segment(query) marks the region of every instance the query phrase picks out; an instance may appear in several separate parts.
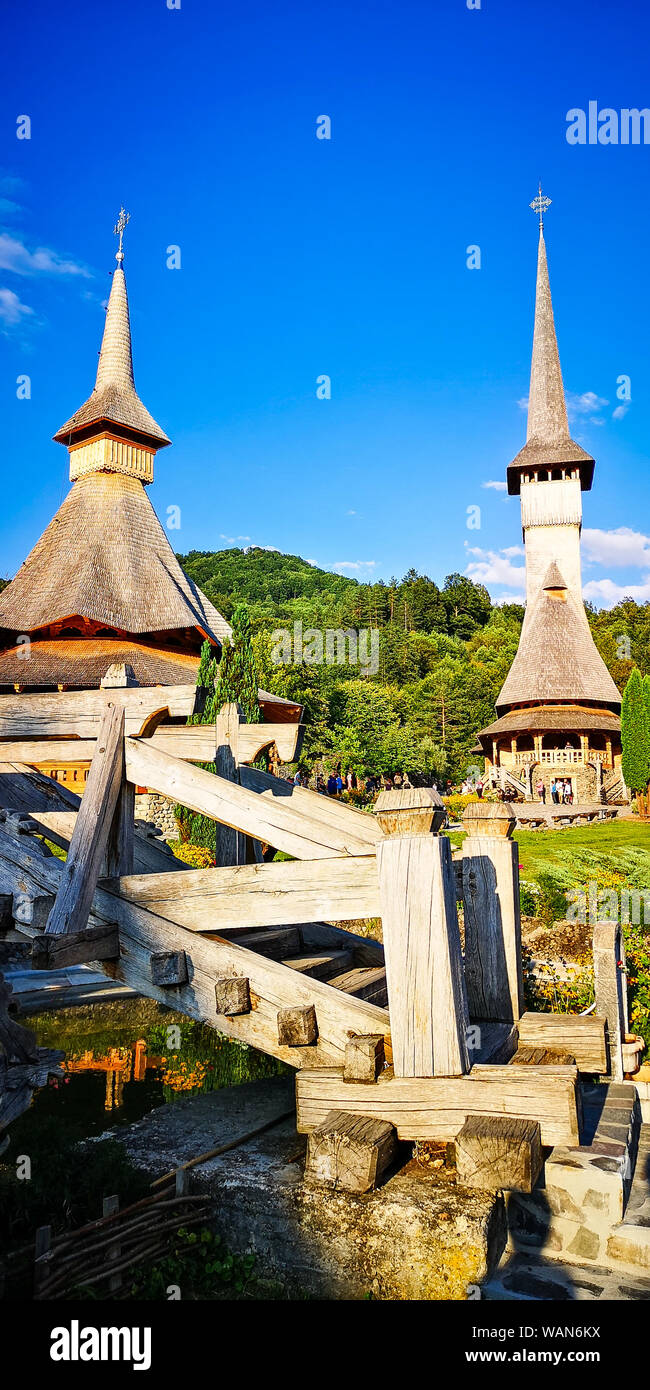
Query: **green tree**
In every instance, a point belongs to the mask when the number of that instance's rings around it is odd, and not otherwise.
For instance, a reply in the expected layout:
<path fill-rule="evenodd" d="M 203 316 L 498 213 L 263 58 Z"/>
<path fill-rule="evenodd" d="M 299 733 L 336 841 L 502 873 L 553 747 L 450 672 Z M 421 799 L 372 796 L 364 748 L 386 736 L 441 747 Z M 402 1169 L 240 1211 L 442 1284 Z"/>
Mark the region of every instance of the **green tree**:
<path fill-rule="evenodd" d="M 225 703 L 238 702 L 242 708 L 247 723 L 262 722 L 258 694 L 259 684 L 253 647 L 249 613 L 245 604 L 237 604 L 232 619 L 232 642 L 224 646 L 218 672 L 218 678 L 214 696 L 213 719 Z"/>
<path fill-rule="evenodd" d="M 648 714 L 650 695 L 638 669 L 634 666 L 623 692 L 621 716 L 622 750 L 622 771 L 625 782 L 631 791 L 636 793 L 640 816 L 645 818 L 647 811 L 646 791 L 650 772 L 650 730 Z"/>

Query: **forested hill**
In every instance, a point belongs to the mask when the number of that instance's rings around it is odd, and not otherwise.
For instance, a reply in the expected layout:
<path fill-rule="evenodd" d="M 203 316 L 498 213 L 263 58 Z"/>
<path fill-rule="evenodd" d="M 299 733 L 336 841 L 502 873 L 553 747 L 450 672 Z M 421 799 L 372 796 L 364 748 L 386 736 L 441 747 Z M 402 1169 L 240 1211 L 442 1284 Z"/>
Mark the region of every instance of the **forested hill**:
<path fill-rule="evenodd" d="M 406 770 L 415 774 L 459 777 L 478 760 L 471 752 L 477 730 L 494 718 L 494 702 L 516 652 L 524 610 L 519 604 L 493 605 L 486 589 L 460 574 L 449 575 L 441 585 L 411 569 L 401 580 L 362 582 L 318 568 L 302 558 L 260 548 L 230 549 L 212 553 L 194 551 L 178 557 L 182 565 L 227 619 L 238 602 L 248 604 L 261 686 L 304 703 L 309 729 L 304 748 L 305 760 L 341 761 L 361 772 Z M 275 663 L 273 634 L 282 628 L 291 633 L 297 621 L 307 630 L 380 628 L 377 670 L 369 674 L 350 664 Z M 596 644 L 621 691 L 634 663 L 645 673 L 650 671 L 650 605 L 625 600 L 613 610 L 588 613 Z"/>

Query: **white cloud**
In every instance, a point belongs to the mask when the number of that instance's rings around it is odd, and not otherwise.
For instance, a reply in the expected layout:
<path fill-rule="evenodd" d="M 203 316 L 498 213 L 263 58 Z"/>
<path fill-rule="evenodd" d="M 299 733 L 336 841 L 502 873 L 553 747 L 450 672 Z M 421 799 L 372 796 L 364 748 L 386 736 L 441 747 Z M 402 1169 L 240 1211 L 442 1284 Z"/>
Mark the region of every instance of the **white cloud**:
<path fill-rule="evenodd" d="M 466 544 L 467 555 L 477 557 L 468 563 L 466 570 L 467 575 L 477 582 L 487 585 L 501 585 L 508 589 L 513 588 L 519 592 L 525 577 L 525 566 L 512 564 L 513 557 L 524 553 L 522 547 L 516 546 L 497 551 L 492 551 L 470 546 Z M 505 601 L 517 601 L 509 599 Z"/>
<path fill-rule="evenodd" d="M 501 595 L 493 599 L 494 604 L 497 606 L 502 606 L 505 604 L 520 604 L 525 605 L 526 601 L 526 595 L 523 591 L 519 593 L 515 592 Z"/>
<path fill-rule="evenodd" d="M 335 571 L 339 571 L 348 570 L 353 571 L 372 570 L 380 563 L 375 560 L 365 561 L 358 560 L 356 561 L 335 562 L 331 565 L 331 569 Z"/>
<path fill-rule="evenodd" d="M 20 205 L 11 199 L 0 196 L 0 215 L 5 216 L 12 215 L 22 210 L 21 209 Z"/>
<path fill-rule="evenodd" d="M 56 252 L 44 247 L 37 248 L 32 252 L 19 239 L 2 232 L 0 236 L 0 268 L 21 275 L 47 274 L 80 276 L 91 279 L 91 272 L 84 266 L 62 257 Z"/>
<path fill-rule="evenodd" d="M 609 402 L 606 398 L 602 398 L 592 391 L 587 391 L 580 394 L 566 393 L 567 414 L 570 420 L 588 418 L 592 423 L 596 422 L 590 417 L 596 416 Z"/>
<path fill-rule="evenodd" d="M 0 322 L 9 327 L 13 327 L 21 322 L 23 318 L 34 315 L 34 310 L 22 302 L 12 290 L 5 288 L 0 288 Z"/>
<path fill-rule="evenodd" d="M 505 481 L 495 480 L 487 480 L 480 485 L 485 489 L 490 489 L 501 492 L 507 492 L 507 484 Z"/>
<path fill-rule="evenodd" d="M 239 542 L 250 542 L 250 536 L 241 535 L 236 537 L 228 536 L 221 532 L 219 538 L 231 544 L 236 544 Z"/>
<path fill-rule="evenodd" d="M 356 516 L 357 514 L 356 510 L 352 509 L 348 509 L 345 514 L 348 516 Z"/>
<path fill-rule="evenodd" d="M 639 603 L 650 601 L 650 575 L 648 575 L 641 584 L 628 584 L 620 585 L 616 584 L 609 578 L 589 581 L 583 588 L 583 594 L 585 599 L 598 603 L 606 608 L 614 607 L 625 598 L 629 597 Z"/>
<path fill-rule="evenodd" d="M 616 420 L 624 418 L 624 417 L 629 409 L 629 402 L 621 404 L 614 409 L 612 413 L 612 418 Z"/>
<path fill-rule="evenodd" d="M 621 527 L 609 531 L 605 530 L 585 528 L 582 533 L 582 551 L 586 562 L 616 567 L 650 568 L 650 537 L 627 527 Z"/>

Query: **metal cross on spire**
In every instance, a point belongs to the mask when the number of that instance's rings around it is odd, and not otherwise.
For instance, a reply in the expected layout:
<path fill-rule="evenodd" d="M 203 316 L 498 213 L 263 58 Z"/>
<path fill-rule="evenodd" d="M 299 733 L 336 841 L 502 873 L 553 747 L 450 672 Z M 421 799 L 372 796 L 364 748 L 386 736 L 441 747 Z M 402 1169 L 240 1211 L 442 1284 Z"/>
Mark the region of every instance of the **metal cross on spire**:
<path fill-rule="evenodd" d="M 115 258 L 119 265 L 124 260 L 123 245 L 123 235 L 127 224 L 130 219 L 130 213 L 126 212 L 124 206 L 121 206 L 118 220 L 113 230 L 114 234 L 119 236 L 119 242 L 118 251 Z"/>
<path fill-rule="evenodd" d="M 539 226 L 541 232 L 543 229 L 543 215 L 550 205 L 552 200 L 546 196 L 542 194 L 541 179 L 539 185 L 538 194 L 530 204 L 529 207 L 539 215 Z"/>

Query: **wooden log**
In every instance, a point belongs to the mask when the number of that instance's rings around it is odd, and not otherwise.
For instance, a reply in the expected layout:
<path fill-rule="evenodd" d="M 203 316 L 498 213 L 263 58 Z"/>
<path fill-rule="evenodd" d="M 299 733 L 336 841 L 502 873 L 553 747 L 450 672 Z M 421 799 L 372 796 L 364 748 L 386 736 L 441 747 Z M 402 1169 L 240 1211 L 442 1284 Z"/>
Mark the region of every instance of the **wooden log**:
<path fill-rule="evenodd" d="M 519 1021 L 518 1028 L 519 1045 L 563 1050 L 575 1057 L 578 1070 L 585 1073 L 605 1074 L 607 1070 L 607 1052 L 605 1032 L 605 1019 L 598 1014 L 574 1015 L 526 1012 Z"/>
<path fill-rule="evenodd" d="M 237 935 L 237 944 L 259 953 L 270 959 L 281 961 L 286 957 L 296 953 L 300 950 L 301 942 L 299 931 L 295 927 L 272 930 L 245 932 Z"/>
<path fill-rule="evenodd" d="M 385 1059 L 384 1039 L 382 1035 L 375 1034 L 371 1035 L 356 1035 L 346 1044 L 343 1077 L 345 1082 L 374 1083 L 384 1067 Z"/>
<path fill-rule="evenodd" d="M 519 890 L 518 845 L 510 839 L 516 820 L 511 807 L 504 803 L 479 803 L 468 805 L 463 824 L 468 833 L 463 843 L 463 890 L 465 933 L 465 977 L 470 1018 L 498 1021 L 517 1021 L 524 1009 Z"/>
<path fill-rule="evenodd" d="M 46 933 L 54 935 L 85 930 L 107 845 L 110 830 L 124 775 L 123 749 L 124 727 L 124 709 L 109 700 L 102 722 L 95 755 L 89 774 L 66 860 L 62 871 L 60 887 L 46 927 Z"/>
<path fill-rule="evenodd" d="M 113 922 L 103 926 L 90 928 L 76 933 L 66 933 L 56 936 L 41 934 L 34 939 L 32 950 L 32 965 L 35 970 L 53 970 L 91 961 L 112 960 L 119 958 L 119 937 L 117 925 Z"/>
<path fill-rule="evenodd" d="M 126 781 L 123 740 L 121 750 L 121 782 L 116 806 L 111 823 L 106 847 L 105 872 L 107 877 L 118 877 L 133 874 L 134 870 L 135 839 L 134 832 L 135 804 L 135 785 Z"/>
<path fill-rule="evenodd" d="M 225 931 L 240 927 L 259 928 L 311 922 L 312 937 L 304 944 L 318 947 L 324 940 L 317 941 L 319 919 L 353 920 L 379 916 L 379 888 L 375 856 L 369 855 L 364 858 L 286 862 L 127 876 L 120 879 L 119 890 L 124 897 L 195 931 Z M 366 941 L 371 955 L 373 942 Z M 382 956 L 379 944 L 374 951 Z"/>
<path fill-rule="evenodd" d="M 154 985 L 164 988 L 186 984 L 188 979 L 187 957 L 184 950 L 174 951 L 154 952 L 151 957 L 151 978 Z"/>
<path fill-rule="evenodd" d="M 263 751 L 275 742 L 281 761 L 289 763 L 299 757 L 305 727 L 298 723 L 261 723 L 255 724 L 240 723 L 238 759 L 239 763 L 253 763 Z"/>
<path fill-rule="evenodd" d="M 279 1058 L 293 1066 L 343 1065 L 344 1048 L 350 1034 L 382 1032 L 386 1039 L 386 1049 L 389 1060 L 390 1033 L 388 1012 L 374 1004 L 340 992 L 319 981 L 308 978 L 224 938 L 210 939 L 197 934 L 189 940 L 185 929 L 121 898 L 116 892 L 99 886 L 94 897 L 92 922 L 118 921 L 120 933 L 120 960 L 114 963 L 106 962 L 103 967 L 108 975 L 163 1003 L 169 1004 L 168 993 L 151 982 L 150 958 L 153 951 L 186 950 L 191 956 L 192 982 L 177 988 L 173 1007 L 193 1018 L 217 1026 L 220 1032 Z M 30 848 L 29 837 L 10 836 L 0 826 L 0 862 L 4 874 L 15 882 L 40 891 L 56 891 L 62 866 L 56 858 L 40 859 Z M 305 1049 L 278 1044 L 277 1010 L 290 1004 L 315 1005 L 318 1015 L 318 1041 Z M 249 977 L 253 1007 L 250 1014 L 232 1018 L 222 1017 L 215 1023 L 215 979 L 229 975 Z"/>
<path fill-rule="evenodd" d="M 287 782 L 283 779 L 242 764 L 240 768 L 240 781 L 242 786 L 257 793 L 265 800 L 281 801 L 298 811 L 302 811 L 309 818 L 351 835 L 356 840 L 362 840 L 374 848 L 382 836 L 378 820 L 371 814 L 353 807 L 339 800 Z"/>
<path fill-rule="evenodd" d="M 625 951 L 620 924 L 614 921 L 595 922 L 593 933 L 594 983 L 595 988 L 596 1010 L 605 1019 L 608 1054 L 608 1069 L 614 1082 L 622 1082 L 624 1075 L 622 1041 L 628 1030 L 627 986 Z"/>
<path fill-rule="evenodd" d="M 563 1144 L 573 1146 L 579 1144 L 579 1130 L 577 1070 L 571 1067 L 533 1067 L 497 1066 L 477 1064 L 463 1077 L 396 1078 L 389 1069 L 380 1074 L 374 1086 L 345 1082 L 342 1069 L 322 1068 L 299 1071 L 296 1079 L 297 1121 L 298 1133 L 308 1133 L 322 1123 L 331 1109 L 341 1109 L 386 1120 L 394 1125 L 401 1140 L 453 1140 L 468 1116 L 474 1114 L 507 1115 L 540 1121 L 542 1145 Z"/>
<path fill-rule="evenodd" d="M 149 746 L 146 741 L 128 738 L 125 742 L 128 779 L 144 785 L 224 824 L 232 826 L 300 859 L 372 853 L 366 841 L 360 841 L 346 831 L 339 832 L 285 805 L 283 798 L 275 800 L 260 797 L 211 773 L 185 763 Z"/>
<path fill-rule="evenodd" d="M 86 690 L 67 692 L 0 696 L 0 738 L 14 741 L 69 736 L 91 739 L 97 738 L 99 727 L 109 701 L 125 710 L 125 729 L 130 734 L 138 734 L 147 720 L 155 713 L 163 712 L 166 717 L 187 717 L 195 711 L 196 686 L 188 686 L 143 687 L 109 690 Z"/>
<path fill-rule="evenodd" d="M 406 803 L 400 791 L 393 807 L 392 793 L 384 793 L 381 814 L 390 831 L 376 848 L 395 1075 L 401 1077 L 459 1075 L 470 1070 L 467 1043 L 468 1019 L 450 844 L 448 839 L 430 834 L 431 824 L 439 811 L 428 789 L 411 789 Z M 398 833 L 403 822 L 407 833 Z"/>
<path fill-rule="evenodd" d="M 318 1035 L 318 1031 L 315 1007 L 311 1004 L 304 1006 L 293 1006 L 280 1009 L 277 1016 L 278 1040 L 281 1045 L 288 1047 L 309 1046 L 316 1042 Z"/>
<path fill-rule="evenodd" d="M 119 1194 L 114 1194 L 103 1198 L 102 1207 L 102 1217 L 108 1217 L 115 1215 L 119 1212 Z M 105 1258 L 107 1263 L 112 1264 L 119 1261 L 122 1253 L 122 1248 L 119 1239 L 110 1244 L 106 1252 Z M 114 1293 L 122 1286 L 122 1276 L 119 1272 L 112 1275 L 109 1281 L 109 1293 Z"/>
<path fill-rule="evenodd" d="M 249 978 L 240 976 L 218 978 L 215 982 L 216 1013 L 231 1017 L 247 1013 L 251 1010 L 250 987 Z"/>
<path fill-rule="evenodd" d="M 356 1193 L 365 1193 L 374 1189 L 382 1174 L 394 1158 L 397 1148 L 397 1140 L 394 1128 L 389 1123 L 359 1114 L 349 1114 L 343 1111 L 332 1110 L 321 1125 L 309 1134 L 305 1173 L 306 1179 L 317 1184 Z"/>
<path fill-rule="evenodd" d="M 542 1047 L 534 1047 L 526 1045 L 520 1045 L 507 1064 L 522 1065 L 576 1065 L 576 1058 L 564 1049 L 553 1049 Z"/>
<path fill-rule="evenodd" d="M 457 1179 L 462 1185 L 489 1190 L 504 1189 L 531 1192 L 541 1171 L 543 1159 L 540 1126 L 536 1120 L 508 1116 L 472 1115 L 466 1120 L 455 1141 Z"/>

